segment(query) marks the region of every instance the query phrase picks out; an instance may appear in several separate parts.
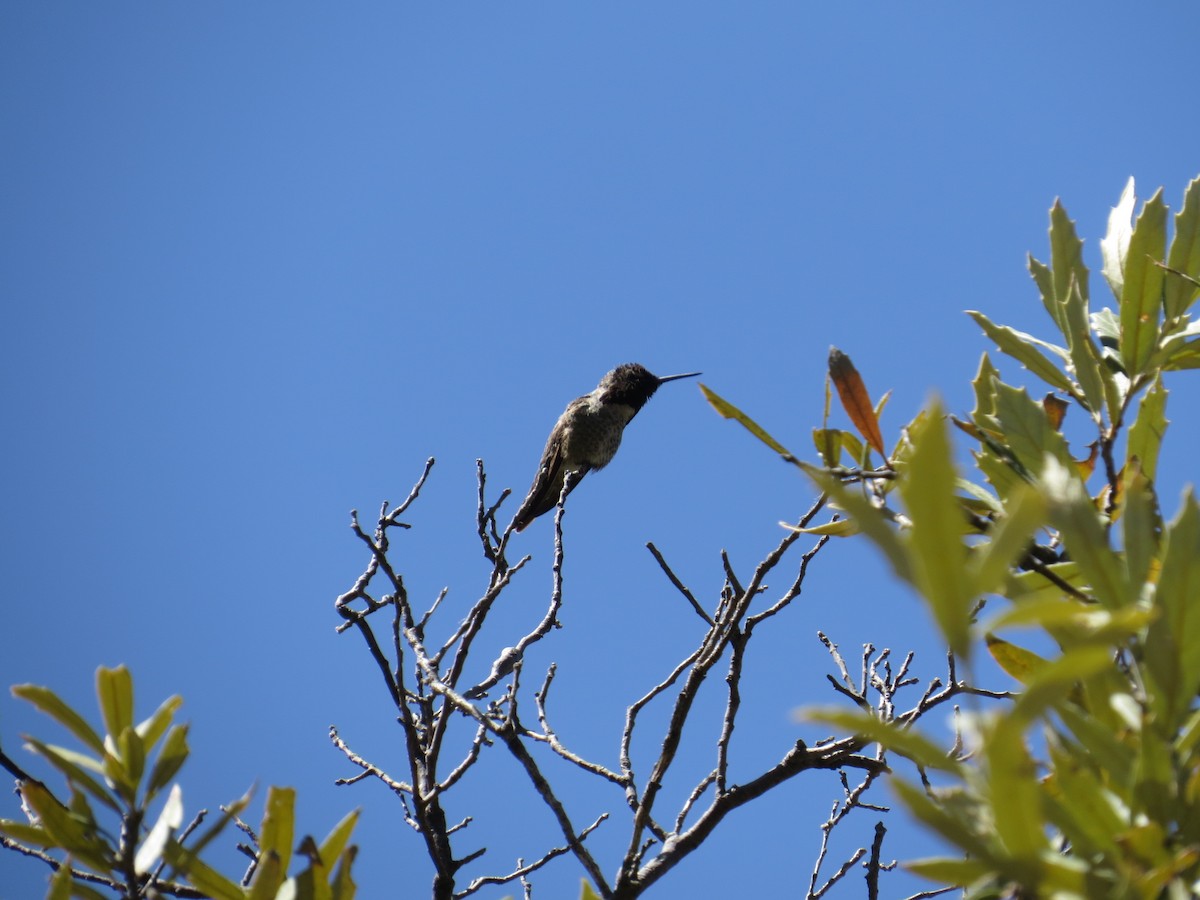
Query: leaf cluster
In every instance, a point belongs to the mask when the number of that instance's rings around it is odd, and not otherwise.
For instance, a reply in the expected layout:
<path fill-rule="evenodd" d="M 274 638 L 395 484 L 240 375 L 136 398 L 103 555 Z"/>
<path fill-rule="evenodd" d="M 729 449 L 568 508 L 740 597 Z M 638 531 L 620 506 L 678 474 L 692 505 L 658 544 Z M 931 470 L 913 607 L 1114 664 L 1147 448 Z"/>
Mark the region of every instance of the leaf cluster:
<path fill-rule="evenodd" d="M 1189 184 L 1168 242 L 1168 212 L 1159 190 L 1133 219 L 1136 198 L 1131 180 L 1112 214 L 1101 248 L 1114 307 L 1092 312 L 1081 241 L 1060 203 L 1050 211 L 1050 262 L 1029 259 L 1029 270 L 1059 338 L 1049 342 L 969 312 L 993 344 L 1051 390 L 1041 402 L 1005 380 L 986 353 L 974 379 L 975 408 L 968 417 L 947 416 L 936 401 L 905 426 L 890 456 L 884 453 L 876 408 L 844 353 L 831 353 L 830 377 L 855 430 L 825 426 L 813 432 L 821 466 L 802 462 L 735 407 L 713 394 L 710 401 L 812 477 L 841 513 L 811 532 L 843 536 L 863 534 L 882 551 L 897 576 L 917 590 L 954 654 L 966 660 L 983 648 L 1022 688 L 1010 705 L 964 716 L 965 732 L 950 753 L 903 722 L 887 721 L 871 708 L 810 710 L 809 715 L 861 734 L 918 764 L 920 782 L 892 778 L 905 806 L 960 854 L 911 864 L 914 870 L 975 897 L 1184 898 L 1200 893 L 1200 543 L 1200 505 L 1189 488 L 1174 519 L 1165 523 L 1156 492 L 1157 461 L 1167 427 L 1165 373 L 1200 367 L 1200 325 L 1190 315 L 1200 291 L 1200 184 Z M 1062 426 L 1071 408 L 1079 410 L 1093 436 L 1085 455 L 1073 452 Z M 970 438 L 973 467 L 963 475 L 956 471 L 950 423 Z M 1012 633 L 1032 631 L 1055 652 L 1044 656 L 1019 643 Z M 1003 598 L 999 612 L 984 616 L 988 596 Z"/>
<path fill-rule="evenodd" d="M 26 747 L 55 768 L 66 781 L 65 800 L 0 752 L 0 760 L 16 777 L 28 821 L 0 820 L 0 839 L 8 848 L 41 858 L 54 869 L 47 897 L 56 900 L 72 897 L 99 900 L 116 892 L 123 897 L 211 897 L 220 900 L 265 900 L 276 897 L 351 900 L 355 893 L 350 871 L 357 850 L 348 843 L 358 812 L 346 816 L 320 845 L 305 836 L 299 847 L 296 873 L 289 878 L 294 834 L 294 789 L 271 787 L 250 870 L 240 883 L 222 874 L 201 855 L 232 821 L 249 832 L 237 817 L 251 803 L 249 793 L 225 808 L 213 824 L 199 828 L 206 814 L 202 809 L 185 829 L 183 792 L 174 779 L 189 756 L 187 724 L 173 722 L 183 699 L 172 695 L 147 719 L 135 724 L 133 679 L 124 666 L 97 670 L 96 689 L 104 730 L 103 735 L 48 687 L 25 684 L 12 688 L 14 695 L 29 702 L 64 727 L 82 745 L 79 749 L 51 744 L 26 735 Z"/>

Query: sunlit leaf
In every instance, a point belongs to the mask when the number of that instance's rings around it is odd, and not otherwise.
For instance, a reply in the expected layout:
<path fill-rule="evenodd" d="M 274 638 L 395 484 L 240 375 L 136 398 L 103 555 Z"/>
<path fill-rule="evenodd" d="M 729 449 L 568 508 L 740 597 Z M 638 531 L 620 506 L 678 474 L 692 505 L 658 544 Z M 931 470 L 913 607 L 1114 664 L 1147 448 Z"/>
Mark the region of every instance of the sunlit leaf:
<path fill-rule="evenodd" d="M 722 417 L 736 420 L 761 441 L 777 453 L 786 461 L 793 463 L 797 462 L 797 458 L 771 436 L 755 422 L 737 408 L 714 393 L 703 384 L 698 385 L 706 399 Z"/>
<path fill-rule="evenodd" d="M 189 753 L 187 742 L 188 725 L 178 725 L 171 728 L 157 756 L 148 780 L 147 791 L 148 797 L 152 797 L 172 779 L 186 760 Z"/>
<path fill-rule="evenodd" d="M 783 528 L 799 533 L 821 536 L 848 537 L 861 532 L 854 520 L 849 518 L 842 518 L 813 527 L 803 528 L 784 522 L 780 523 Z"/>
<path fill-rule="evenodd" d="M 1200 606 L 1195 602 L 1200 593 L 1200 511 L 1190 489 L 1185 495 L 1181 511 L 1167 529 L 1164 538 L 1163 561 L 1154 602 L 1163 610 L 1160 618 L 1151 624 L 1147 637 L 1146 664 L 1159 691 L 1166 696 L 1165 714 L 1169 723 L 1166 727 L 1173 730 L 1186 714 L 1190 703 L 1200 689 Z"/>
<path fill-rule="evenodd" d="M 354 810 L 345 816 L 331 831 L 321 844 L 319 850 L 320 856 L 329 864 L 341 856 L 357 823 L 359 816 L 359 810 Z"/>
<path fill-rule="evenodd" d="M 96 672 L 96 688 L 100 707 L 108 734 L 114 738 L 125 729 L 133 726 L 133 715 L 134 703 L 132 677 L 128 669 L 122 666 L 112 669 L 101 667 Z"/>
<path fill-rule="evenodd" d="M 985 741 L 990 806 L 997 834 L 1011 854 L 1021 861 L 1032 861 L 1048 847 L 1037 775 L 1037 768 L 1026 746 L 1022 722 L 1014 717 L 1001 717 Z"/>
<path fill-rule="evenodd" d="M 1050 502 L 1051 522 L 1060 531 L 1072 559 L 1087 578 L 1091 591 L 1098 600 L 1110 609 L 1119 609 L 1136 597 L 1127 580 L 1126 574 L 1117 554 L 1109 547 L 1107 535 L 1098 518 L 1096 511 L 1077 476 L 1057 464 L 1052 458 L 1048 458 L 1041 483 Z"/>
<path fill-rule="evenodd" d="M 1183 205 L 1174 220 L 1174 235 L 1167 258 L 1167 265 L 1177 272 L 1200 279 L 1200 177 L 1192 181 L 1185 190 Z M 1164 284 L 1164 305 L 1167 319 L 1173 319 L 1183 314 L 1200 294 L 1196 286 L 1185 278 L 1168 275 Z"/>
<path fill-rule="evenodd" d="M 795 717 L 801 721 L 815 721 L 833 725 L 884 747 L 926 768 L 949 771 L 955 771 L 959 765 L 945 750 L 918 732 L 895 723 L 885 722 L 867 712 L 836 707 L 806 707 L 796 711 Z"/>
<path fill-rule="evenodd" d="M 103 738 L 87 723 L 85 719 L 48 688 L 31 684 L 15 685 L 11 690 L 13 695 L 29 702 L 42 712 L 52 717 L 71 732 L 77 738 L 97 754 L 101 754 L 105 751 Z"/>
<path fill-rule="evenodd" d="M 168 840 L 182 824 L 184 812 L 181 790 L 177 784 L 169 793 L 165 803 L 155 823 L 139 847 L 135 858 L 134 867 L 137 874 L 145 874 L 159 863 Z"/>
<path fill-rule="evenodd" d="M 1026 649 L 990 634 L 985 637 L 988 651 L 1000 668 L 1020 683 L 1031 681 L 1036 672 L 1046 665 L 1047 661 L 1042 657 Z"/>
<path fill-rule="evenodd" d="M 993 592 L 1000 586 L 1013 565 L 1028 549 L 1033 533 L 1045 520 L 1046 508 L 1044 499 L 1032 486 L 1024 485 L 1010 497 L 1006 513 L 992 529 L 990 540 L 976 549 L 972 558 L 971 577 L 976 593 Z"/>
<path fill-rule="evenodd" d="M 273 851 L 279 855 L 282 870 L 286 872 L 289 868 L 294 838 L 294 815 L 295 789 L 273 786 L 269 790 L 261 828 L 259 842 L 261 849 Z"/>
<path fill-rule="evenodd" d="M 1141 469 L 1152 482 L 1156 475 L 1158 455 L 1168 422 L 1165 416 L 1165 409 L 1168 393 L 1162 383 L 1161 375 L 1156 375 L 1151 387 L 1141 399 L 1136 419 L 1130 428 L 1127 442 L 1126 463 L 1135 458 L 1140 462 Z"/>
<path fill-rule="evenodd" d="M 176 695 L 166 699 L 151 716 L 136 726 L 137 733 L 142 739 L 146 748 L 152 748 L 162 736 L 170 725 L 175 712 L 179 709 L 183 702 L 182 697 Z"/>
<path fill-rule="evenodd" d="M 910 584 L 914 584 L 914 577 L 907 549 L 897 533 L 894 524 L 857 489 L 844 485 L 837 479 L 832 477 L 821 469 L 800 461 L 799 466 L 808 474 L 822 491 L 826 492 L 837 506 L 848 514 L 863 534 L 867 536 L 882 550 L 898 576 Z"/>
<path fill-rule="evenodd" d="M 996 383 L 997 410 L 996 415 L 1003 429 L 1004 437 L 1012 451 L 1028 472 L 1034 474 L 1040 470 L 1048 453 L 1065 466 L 1071 464 L 1071 457 L 1065 441 L 1061 434 L 1053 428 L 1041 405 L 1032 400 L 1023 388 L 1019 390 L 1004 383 Z"/>
<path fill-rule="evenodd" d="M 1167 212 L 1160 189 L 1144 206 L 1131 236 L 1125 263 L 1125 279 L 1120 303 L 1121 353 L 1126 371 L 1131 378 L 1143 372 L 1158 341 L 1164 274 L 1154 263 L 1163 259 L 1165 255 Z"/>
<path fill-rule="evenodd" d="M 1063 303 L 1075 287 L 1082 291 L 1082 298 L 1086 308 L 1087 296 L 1088 270 L 1083 261 L 1083 240 L 1078 237 L 1075 227 L 1060 202 L 1056 201 L 1050 212 L 1050 227 L 1051 265 L 1053 277 L 1055 306 L 1050 312 L 1066 338 L 1068 330 Z"/>
<path fill-rule="evenodd" d="M 1039 347 L 1050 348 L 1065 362 L 1069 357 L 1066 350 L 1048 344 L 1029 335 L 1006 326 L 997 326 L 981 313 L 976 311 L 966 311 L 1002 352 L 1016 359 L 1032 373 L 1053 387 L 1078 397 L 1081 393 L 1063 371 L 1041 352 Z"/>
<path fill-rule="evenodd" d="M 1136 200 L 1134 179 L 1131 177 L 1123 191 L 1117 206 L 1113 208 L 1109 216 L 1107 233 L 1100 243 L 1103 260 L 1103 274 L 1117 299 L 1121 300 L 1125 278 L 1125 265 L 1132 232 L 1132 217 Z"/>
<path fill-rule="evenodd" d="M 977 593 L 967 570 L 965 549 L 961 541 L 962 517 L 955 494 L 956 479 L 950 445 L 941 408 L 935 402 L 923 427 L 913 438 L 914 449 L 905 478 L 901 480 L 900 488 L 912 525 L 908 540 L 918 586 L 930 605 L 946 639 L 954 651 L 965 656 L 970 651 L 969 622 L 972 602 Z"/>

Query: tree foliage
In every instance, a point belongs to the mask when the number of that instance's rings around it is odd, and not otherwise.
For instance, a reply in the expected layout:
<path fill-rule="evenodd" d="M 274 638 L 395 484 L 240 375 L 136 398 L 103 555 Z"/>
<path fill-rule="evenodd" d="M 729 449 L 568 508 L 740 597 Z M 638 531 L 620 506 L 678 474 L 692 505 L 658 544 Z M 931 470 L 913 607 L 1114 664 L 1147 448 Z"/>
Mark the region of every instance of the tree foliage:
<path fill-rule="evenodd" d="M 1200 514 L 1190 487 L 1171 521 L 1164 521 L 1154 480 L 1166 426 L 1167 373 L 1200 367 L 1200 325 L 1189 313 L 1200 293 L 1200 184 L 1189 184 L 1168 244 L 1168 212 L 1159 190 L 1132 220 L 1136 201 L 1132 179 L 1114 210 L 1101 249 L 1115 307 L 1092 312 L 1081 241 L 1060 203 L 1050 211 L 1050 262 L 1029 259 L 1030 272 L 1059 338 L 1049 342 L 970 313 L 993 343 L 1051 389 L 1041 401 L 1004 380 L 986 353 L 973 382 L 976 406 L 968 418 L 947 417 L 936 402 L 905 426 L 895 451 L 881 459 L 877 420 L 854 368 L 835 350 L 829 372 L 857 433 L 824 427 L 814 434 L 823 465 L 803 464 L 729 403 L 717 406 L 808 472 L 844 518 L 808 530 L 843 535 L 862 533 L 881 550 L 897 575 L 918 590 L 950 647 L 965 663 L 983 649 L 1022 686 L 1014 701 L 967 717 L 962 751 L 948 753 L 904 722 L 886 721 L 874 709 L 809 709 L 807 715 L 859 733 L 918 763 L 922 780 L 893 779 L 907 810 L 962 855 L 918 861 L 911 868 L 933 879 L 966 888 L 968 897 L 1184 898 L 1200 890 Z M 1091 442 L 1084 455 L 1072 450 L 1062 428 L 1072 408 L 1084 417 Z M 970 439 L 972 466 L 957 474 L 950 440 L 951 424 Z M 1052 646 L 1054 652 L 1040 656 L 1027 644 Z"/>

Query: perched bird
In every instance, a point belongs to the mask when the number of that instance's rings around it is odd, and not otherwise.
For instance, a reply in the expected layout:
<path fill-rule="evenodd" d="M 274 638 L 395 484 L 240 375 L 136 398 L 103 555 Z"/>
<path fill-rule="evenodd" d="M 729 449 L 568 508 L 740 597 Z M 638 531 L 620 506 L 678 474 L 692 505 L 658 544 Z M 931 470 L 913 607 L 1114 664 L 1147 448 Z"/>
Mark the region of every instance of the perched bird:
<path fill-rule="evenodd" d="M 544 450 L 536 477 L 515 519 L 516 530 L 521 531 L 536 518 L 554 508 L 558 502 L 568 472 L 577 472 L 580 477 L 609 463 L 619 448 L 624 428 L 663 383 L 678 379 L 697 376 L 699 372 L 657 377 L 638 363 L 622 364 L 606 374 L 594 391 L 571 402 L 552 429 Z"/>

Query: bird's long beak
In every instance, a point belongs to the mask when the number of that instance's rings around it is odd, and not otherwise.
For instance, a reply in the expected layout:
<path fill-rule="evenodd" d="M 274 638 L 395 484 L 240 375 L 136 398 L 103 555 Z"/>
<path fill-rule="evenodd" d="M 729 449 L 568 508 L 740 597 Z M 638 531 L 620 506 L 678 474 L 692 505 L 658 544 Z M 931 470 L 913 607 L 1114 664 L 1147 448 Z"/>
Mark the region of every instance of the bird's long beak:
<path fill-rule="evenodd" d="M 702 372 L 694 372 L 692 373 L 679 374 L 663 377 L 659 377 L 658 381 L 660 385 L 667 382 L 679 379 L 693 377 L 700 375 Z"/>

